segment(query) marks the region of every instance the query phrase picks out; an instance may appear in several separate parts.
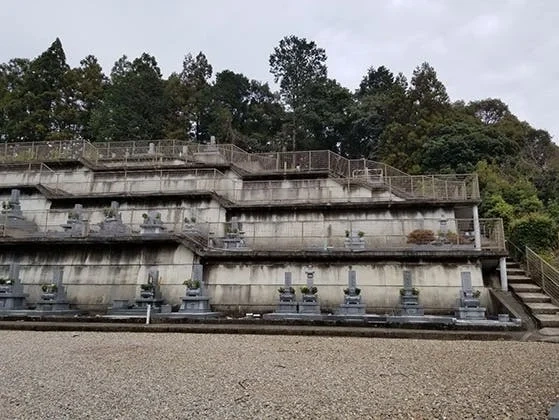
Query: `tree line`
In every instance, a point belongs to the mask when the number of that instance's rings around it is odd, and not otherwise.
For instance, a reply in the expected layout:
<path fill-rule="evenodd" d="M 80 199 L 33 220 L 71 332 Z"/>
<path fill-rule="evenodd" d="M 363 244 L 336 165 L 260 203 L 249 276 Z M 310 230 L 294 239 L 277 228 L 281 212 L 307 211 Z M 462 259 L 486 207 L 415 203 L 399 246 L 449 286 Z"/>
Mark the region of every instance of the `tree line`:
<path fill-rule="evenodd" d="M 103 141 L 168 138 L 205 142 L 213 135 L 222 143 L 233 143 L 251 152 L 330 149 L 350 158 L 366 158 L 385 162 L 409 173 L 448 173 L 479 172 L 483 201 L 480 212 L 486 217 L 502 217 L 509 237 L 521 245 L 527 243 L 543 253 L 555 248 L 559 218 L 559 150 L 548 133 L 518 119 L 501 99 L 489 98 L 469 102 L 451 101 L 434 68 L 426 62 L 415 67 L 410 79 L 381 65 L 367 69 L 358 87 L 352 91 L 328 76 L 326 51 L 310 40 L 288 35 L 272 50 L 269 59 L 270 71 L 280 88 L 276 92 L 267 84 L 227 69 L 216 73 L 204 53 L 186 54 L 180 70 L 164 78 L 154 56 L 145 53 L 134 59 L 123 56 L 116 61 L 109 75 L 105 75 L 96 58 L 89 54 L 74 69 L 69 66 L 60 40 L 56 39 L 47 50 L 34 59 L 16 58 L 0 65 L 0 140 L 9 142 L 72 139 Z"/>

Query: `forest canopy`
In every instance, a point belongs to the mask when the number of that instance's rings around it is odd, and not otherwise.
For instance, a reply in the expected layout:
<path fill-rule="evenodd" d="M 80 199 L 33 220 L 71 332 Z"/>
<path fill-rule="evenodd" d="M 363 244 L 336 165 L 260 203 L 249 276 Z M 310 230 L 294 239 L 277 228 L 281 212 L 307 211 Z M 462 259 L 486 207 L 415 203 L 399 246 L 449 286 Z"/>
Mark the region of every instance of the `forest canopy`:
<path fill-rule="evenodd" d="M 93 142 L 166 138 L 206 142 L 214 135 L 220 143 L 233 143 L 251 152 L 329 149 L 350 158 L 365 158 L 385 162 L 409 173 L 451 173 L 478 172 L 482 194 L 481 216 L 503 218 L 508 236 L 547 254 L 556 247 L 559 218 L 559 151 L 549 133 L 518 119 L 499 98 L 486 98 L 474 101 L 451 100 L 435 69 L 428 63 L 421 63 L 414 69 L 410 79 L 375 62 L 364 73 L 360 84 L 353 91 L 328 76 L 326 51 L 310 40 L 291 35 L 284 38 L 271 51 L 269 59 L 270 71 L 280 90 L 275 91 L 267 84 L 227 69 L 215 71 L 204 52 L 185 54 L 181 68 L 164 79 L 155 57 L 147 53 L 132 59 L 124 55 L 116 61 L 107 76 L 94 55 L 86 56 L 75 69 L 68 65 L 61 41 L 57 38 L 48 49 L 34 59 L 16 58 L 0 65 L 0 142 L 14 142 L 71 139 L 85 139 Z"/>

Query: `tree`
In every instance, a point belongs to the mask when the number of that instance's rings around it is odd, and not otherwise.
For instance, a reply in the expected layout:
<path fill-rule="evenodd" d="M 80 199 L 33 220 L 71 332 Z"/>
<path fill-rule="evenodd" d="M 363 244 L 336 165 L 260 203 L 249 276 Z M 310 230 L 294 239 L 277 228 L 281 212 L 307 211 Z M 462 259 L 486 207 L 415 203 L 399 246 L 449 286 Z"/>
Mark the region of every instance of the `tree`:
<path fill-rule="evenodd" d="M 208 127 L 210 123 L 211 99 L 211 87 L 208 81 L 211 77 L 213 69 L 204 54 L 200 52 L 195 58 L 189 53 L 184 57 L 181 73 L 172 73 L 167 82 L 167 93 L 170 99 L 171 111 L 168 118 L 166 131 L 179 133 L 179 138 L 193 138 L 198 142 L 209 139 Z"/>
<path fill-rule="evenodd" d="M 495 124 L 501 121 L 505 117 L 511 115 L 507 105 L 498 99 L 489 98 L 483 100 L 470 102 L 467 107 L 468 111 L 470 112 L 484 124 L 489 125 Z"/>
<path fill-rule="evenodd" d="M 111 73 L 111 83 L 106 89 L 102 105 L 92 112 L 92 128 L 98 140 L 153 139 L 162 137 L 167 111 L 167 102 L 160 70 L 154 57 L 145 53 L 130 63 L 124 55 L 115 64 Z"/>
<path fill-rule="evenodd" d="M 292 134 L 292 150 L 296 150 L 297 144 L 296 134 L 297 135 L 299 119 L 305 105 L 308 101 L 309 86 L 327 78 L 326 55 L 325 50 L 319 47 L 312 41 L 308 41 L 304 38 L 299 38 L 292 35 L 282 39 L 269 58 L 270 70 L 274 77 L 275 82 L 280 82 L 280 92 L 286 104 L 290 107 L 292 124 L 291 130 Z"/>
<path fill-rule="evenodd" d="M 421 112 L 421 114 L 443 111 L 449 104 L 449 98 L 443 83 L 438 80 L 436 70 L 425 61 L 413 71 L 413 75 L 411 79 L 411 85 L 409 94 L 412 101 Z"/>

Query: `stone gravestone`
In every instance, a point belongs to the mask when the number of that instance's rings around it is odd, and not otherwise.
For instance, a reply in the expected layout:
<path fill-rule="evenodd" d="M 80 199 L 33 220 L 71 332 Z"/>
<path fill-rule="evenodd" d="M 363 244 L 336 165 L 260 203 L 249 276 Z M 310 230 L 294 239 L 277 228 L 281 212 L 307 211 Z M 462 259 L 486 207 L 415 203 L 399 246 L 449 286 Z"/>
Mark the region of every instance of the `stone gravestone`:
<path fill-rule="evenodd" d="M 15 310 L 22 310 L 26 308 L 25 300 L 27 295 L 23 293 L 23 288 L 19 276 L 20 266 L 16 262 L 9 265 L 9 271 L 8 278 L 0 279 L 0 312 Z"/>
<path fill-rule="evenodd" d="M 36 232 L 38 229 L 35 223 L 25 219 L 22 212 L 20 202 L 20 190 L 12 188 L 10 198 L 6 201 L 2 202 L 2 207 L 1 211 L 0 224 L 4 224 L 6 229 L 14 229 L 27 232 Z"/>
<path fill-rule="evenodd" d="M 411 271 L 404 271 L 403 276 L 403 287 L 400 291 L 400 315 L 405 316 L 424 316 L 424 311 L 423 307 L 419 303 L 419 290 L 413 287 L 412 279 L 412 275 Z"/>
<path fill-rule="evenodd" d="M 310 314 L 320 314 L 320 306 L 317 300 L 317 289 L 314 285 L 314 272 L 313 267 L 309 265 L 305 271 L 306 275 L 306 286 L 301 287 L 302 297 L 302 301 L 300 302 L 298 307 L 299 313 Z"/>
<path fill-rule="evenodd" d="M 62 227 L 66 233 L 73 237 L 77 237 L 86 236 L 89 230 L 88 227 L 88 222 L 85 220 L 83 212 L 83 206 L 80 204 L 75 204 L 74 209 L 69 211 L 67 220 L 66 224 L 63 224 Z"/>
<path fill-rule="evenodd" d="M 340 305 L 340 315 L 365 315 L 365 305 L 361 301 L 361 296 L 360 294 L 361 290 L 357 287 L 356 276 L 356 272 L 350 268 L 348 274 L 348 287 L 344 291 L 344 303 Z"/>
<path fill-rule="evenodd" d="M 241 231 L 241 227 L 237 217 L 232 217 L 227 233 L 226 231 L 226 236 L 223 240 L 224 246 L 227 249 L 232 249 L 243 248 L 245 247 L 245 243 L 243 238 L 244 232 Z"/>
<path fill-rule="evenodd" d="M 284 282 L 284 286 L 278 289 L 279 295 L 279 301 L 276 313 L 297 313 L 297 304 L 295 296 L 295 290 L 292 285 L 292 272 L 285 272 Z"/>
<path fill-rule="evenodd" d="M 192 271 L 192 275 L 191 279 L 185 282 L 186 288 L 186 296 L 182 297 L 182 303 L 179 312 L 184 313 L 190 313 L 197 314 L 210 313 L 211 311 L 209 303 L 209 297 L 204 295 L 203 278 L 203 264 L 193 264 Z"/>
<path fill-rule="evenodd" d="M 147 279 L 147 283 L 141 284 L 140 298 L 136 299 L 136 311 L 143 312 L 147 310 L 147 304 L 151 305 L 152 311 L 156 312 L 160 312 L 163 301 L 160 290 L 159 279 L 159 273 L 158 268 L 152 267 L 148 269 Z"/>
<path fill-rule="evenodd" d="M 51 283 L 43 284 L 42 289 L 41 299 L 37 304 L 37 310 L 43 312 L 47 312 L 66 311 L 70 310 L 69 303 L 67 300 L 65 288 L 62 282 L 63 278 L 63 267 L 56 267 L 53 274 L 53 279 Z"/>
<path fill-rule="evenodd" d="M 472 287 L 471 274 L 470 272 L 461 272 L 461 285 L 460 296 L 458 300 L 458 307 L 456 313 L 457 319 L 476 320 L 485 319 L 486 308 L 480 306 L 480 301 L 479 299 L 480 291 L 474 291 Z"/>
<path fill-rule="evenodd" d="M 149 211 L 148 213 L 144 213 L 143 216 L 144 222 L 140 226 L 142 234 L 157 234 L 161 233 L 166 229 L 163 225 L 161 218 L 161 213 L 154 211 Z"/>
<path fill-rule="evenodd" d="M 119 210 L 119 203 L 113 200 L 110 207 L 104 210 L 104 214 L 105 218 L 103 222 L 100 223 L 100 232 L 106 235 L 116 236 L 119 235 L 128 234 L 129 230 L 127 226 L 122 223 L 122 219 Z"/>
<path fill-rule="evenodd" d="M 348 235 L 344 241 L 344 247 L 349 249 L 352 250 L 361 250 L 365 249 L 365 242 L 363 238 L 363 234 L 362 232 L 356 233 L 353 231 L 345 233 Z"/>

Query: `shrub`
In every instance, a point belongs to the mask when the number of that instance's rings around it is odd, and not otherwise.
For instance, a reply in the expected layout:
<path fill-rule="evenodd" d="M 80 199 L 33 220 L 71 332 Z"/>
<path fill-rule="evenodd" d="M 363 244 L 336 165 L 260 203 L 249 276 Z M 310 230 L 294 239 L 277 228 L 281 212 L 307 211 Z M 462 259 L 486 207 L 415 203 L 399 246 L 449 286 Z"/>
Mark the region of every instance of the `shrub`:
<path fill-rule="evenodd" d="M 317 287 L 314 286 L 310 288 L 306 286 L 304 286 L 300 288 L 302 294 L 316 294 L 317 292 Z"/>
<path fill-rule="evenodd" d="M 359 296 L 361 291 L 361 289 L 359 288 L 355 288 L 355 295 Z M 349 288 L 345 288 L 344 290 L 344 294 L 347 295 L 351 294 L 350 293 L 350 289 Z"/>
<path fill-rule="evenodd" d="M 429 244 L 435 240 L 435 236 L 433 231 L 425 229 L 417 229 L 410 233 L 407 237 L 407 243 L 420 244 Z"/>
<path fill-rule="evenodd" d="M 513 243 L 519 247 L 528 246 L 536 252 L 540 252 L 553 249 L 556 245 L 557 241 L 557 227 L 552 219 L 546 215 L 535 213 L 516 220 L 510 224 L 510 238 Z"/>
<path fill-rule="evenodd" d="M 198 280 L 187 279 L 182 283 L 189 289 L 196 289 L 200 288 L 200 281 Z"/>
<path fill-rule="evenodd" d="M 289 293 L 293 294 L 295 293 L 295 289 L 292 287 L 280 287 L 278 290 L 278 292 L 283 294 L 284 293 Z"/>

